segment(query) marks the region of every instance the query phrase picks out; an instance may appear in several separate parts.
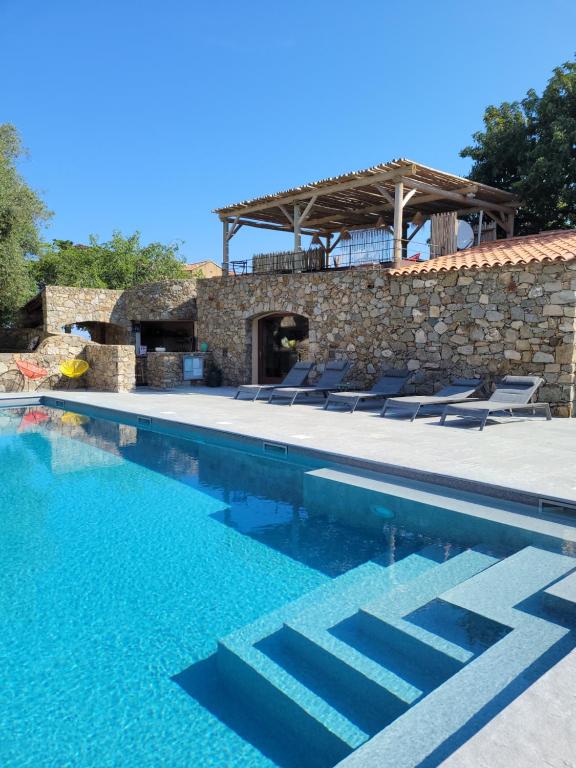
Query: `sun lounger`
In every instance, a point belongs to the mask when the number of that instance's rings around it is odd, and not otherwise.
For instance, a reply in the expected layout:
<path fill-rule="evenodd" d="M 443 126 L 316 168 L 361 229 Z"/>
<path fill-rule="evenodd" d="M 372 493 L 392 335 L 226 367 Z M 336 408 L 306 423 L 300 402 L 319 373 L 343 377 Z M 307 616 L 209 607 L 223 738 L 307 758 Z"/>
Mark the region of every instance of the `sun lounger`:
<path fill-rule="evenodd" d="M 325 369 L 316 385 L 309 387 L 285 387 L 273 389 L 270 393 L 268 401 L 269 403 L 276 399 L 288 399 L 291 406 L 299 396 L 321 395 L 325 397 L 332 391 L 338 390 L 341 386 L 343 378 L 348 371 L 351 365 L 349 361 L 341 360 L 336 360 L 326 363 Z"/>
<path fill-rule="evenodd" d="M 479 379 L 453 379 L 449 385 L 440 390 L 436 394 L 428 396 L 411 396 L 388 399 L 382 409 L 380 415 L 409 415 L 413 422 L 422 408 L 427 408 L 466 400 L 476 393 L 483 382 Z"/>
<path fill-rule="evenodd" d="M 543 382 L 542 378 L 534 376 L 505 376 L 496 386 L 495 390 L 488 400 L 478 401 L 453 405 L 449 405 L 445 408 L 440 420 L 440 424 L 444 425 L 448 416 L 455 416 L 480 421 L 480 432 L 484 429 L 487 420 L 491 414 L 500 413 L 508 413 L 513 416 L 515 412 L 522 412 L 531 411 L 535 416 L 537 412 L 543 413 L 547 420 L 552 420 L 549 403 L 536 403 L 530 402 Z"/>
<path fill-rule="evenodd" d="M 390 368 L 383 370 L 381 375 L 369 391 L 346 391 L 330 393 L 324 405 L 324 409 L 328 409 L 330 405 L 340 405 L 348 408 L 352 414 L 360 402 L 365 401 L 382 400 L 394 395 L 400 394 L 404 386 L 410 375 L 409 371 L 405 369 L 394 369 Z"/>
<path fill-rule="evenodd" d="M 240 394 L 248 396 L 240 398 L 255 401 L 262 392 L 269 392 L 274 389 L 286 387 L 298 387 L 304 385 L 309 374 L 314 366 L 314 362 L 304 361 L 299 361 L 290 369 L 283 380 L 280 384 L 247 384 L 239 386 L 234 396 L 234 399 L 239 399 Z"/>

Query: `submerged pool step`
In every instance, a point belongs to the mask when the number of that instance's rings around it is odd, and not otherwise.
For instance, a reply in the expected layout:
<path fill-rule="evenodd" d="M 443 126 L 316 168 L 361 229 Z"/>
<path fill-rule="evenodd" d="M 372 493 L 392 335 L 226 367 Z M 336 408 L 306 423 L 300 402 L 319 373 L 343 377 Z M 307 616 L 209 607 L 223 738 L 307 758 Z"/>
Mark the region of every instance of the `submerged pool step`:
<path fill-rule="evenodd" d="M 321 758 L 316 764 L 332 766 L 369 739 L 370 733 L 358 726 L 324 699 L 294 677 L 285 669 L 256 648 L 243 646 L 236 647 L 230 643 L 219 643 L 217 657 L 219 672 L 223 678 L 244 701 L 257 712 L 261 720 L 269 722 L 269 730 L 273 731 L 275 727 L 290 731 L 301 742 L 309 743 Z"/>
<path fill-rule="evenodd" d="M 355 633 L 343 634 L 347 641 L 370 657 L 383 663 L 389 656 L 400 656 L 407 665 L 410 661 L 419 670 L 414 675 L 423 691 L 428 691 L 443 682 L 458 671 L 473 658 L 473 653 L 401 618 L 385 618 L 372 614 L 368 609 L 361 609 L 357 616 Z"/>
<path fill-rule="evenodd" d="M 473 652 L 408 620 L 406 616 L 438 598 L 445 591 L 464 582 L 498 562 L 497 558 L 473 549 L 457 555 L 433 571 L 414 580 L 407 589 L 390 596 L 382 596 L 378 600 L 360 608 L 357 614 L 343 627 L 333 629 L 350 643 L 377 662 L 386 663 L 386 658 L 400 656 L 408 664 L 418 668 L 419 676 L 415 677 L 423 690 L 430 690 L 447 679 L 473 658 Z"/>
<path fill-rule="evenodd" d="M 354 619 L 365 604 L 394 606 L 397 614 L 411 609 L 495 562 L 495 558 L 473 551 L 459 553 L 448 559 L 440 546 L 430 546 L 389 566 L 370 561 L 313 592 L 220 641 L 217 656 L 219 670 L 226 682 L 261 711 L 273 724 L 310 742 L 322 757 L 335 763 L 400 716 L 439 682 L 438 674 L 433 680 L 400 648 L 390 648 L 387 656 L 377 659 L 339 636 L 335 629 Z"/>
<path fill-rule="evenodd" d="M 572 621 L 576 620 L 576 572 L 574 572 L 554 584 L 543 592 L 543 604 L 545 608 Z"/>
<path fill-rule="evenodd" d="M 318 631 L 304 624 L 294 622 L 286 625 L 283 630 L 283 642 L 310 665 L 313 666 L 331 680 L 334 686 L 345 687 L 350 696 L 391 713 L 391 720 L 420 698 L 422 690 L 409 682 L 391 669 L 376 662 L 325 630 Z"/>
<path fill-rule="evenodd" d="M 306 619 L 312 617 L 329 626 L 355 613 L 362 602 L 397 589 L 404 589 L 413 579 L 440 567 L 441 547 L 431 547 L 390 565 L 368 562 L 346 573 L 297 600 L 220 640 L 217 651 L 218 669 L 224 681 L 268 718 L 271 731 L 275 728 L 291 731 L 301 740 L 307 739 L 317 752 L 316 764 L 321 765 L 320 754 L 327 759 L 326 765 L 332 765 L 369 738 L 374 731 L 374 722 L 385 724 L 390 720 L 377 712 L 376 719 L 366 708 L 344 706 L 337 687 L 333 686 L 324 671 L 309 664 L 303 656 L 299 657 L 286 648 L 287 656 L 282 656 L 281 644 L 274 645 L 288 623 L 299 618 Z M 390 694 L 383 690 L 380 701 L 390 701 Z"/>
<path fill-rule="evenodd" d="M 258 644 L 258 648 L 293 677 L 317 695 L 366 734 L 372 735 L 379 731 L 407 708 L 406 704 L 400 701 L 367 675 L 363 675 L 352 667 L 343 666 L 337 675 L 337 664 L 330 654 L 326 655 L 326 664 L 318 658 L 318 649 L 308 649 L 303 647 L 301 642 L 292 643 L 291 632 L 285 627 L 277 633 Z"/>

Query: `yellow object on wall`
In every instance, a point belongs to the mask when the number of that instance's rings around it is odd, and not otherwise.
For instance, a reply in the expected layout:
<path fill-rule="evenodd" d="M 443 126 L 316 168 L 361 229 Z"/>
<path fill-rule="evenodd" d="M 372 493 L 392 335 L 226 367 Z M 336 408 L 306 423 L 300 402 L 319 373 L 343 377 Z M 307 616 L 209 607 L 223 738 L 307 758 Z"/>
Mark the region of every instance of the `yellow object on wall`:
<path fill-rule="evenodd" d="M 77 378 L 83 375 L 90 368 L 86 361 L 79 359 L 71 359 L 65 361 L 59 365 L 60 372 L 65 376 L 69 378 Z"/>

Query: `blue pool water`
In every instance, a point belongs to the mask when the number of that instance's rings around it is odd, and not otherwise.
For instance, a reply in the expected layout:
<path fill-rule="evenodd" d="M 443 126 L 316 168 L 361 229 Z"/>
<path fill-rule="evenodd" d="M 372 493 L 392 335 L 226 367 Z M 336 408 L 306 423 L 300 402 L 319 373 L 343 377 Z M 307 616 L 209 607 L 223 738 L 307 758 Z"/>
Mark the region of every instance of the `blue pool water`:
<path fill-rule="evenodd" d="M 284 745 L 279 752 L 274 736 L 255 712 L 248 712 L 218 680 L 212 660 L 217 640 L 374 558 L 396 561 L 428 545 L 450 548 L 450 538 L 390 527 L 389 521 L 365 514 L 361 528 L 350 519 L 305 505 L 303 487 L 305 467 L 201 441 L 166 436 L 130 426 L 42 407 L 0 410 L 0 670 L 3 686 L 0 702 L 0 765 L 15 768 L 73 768 L 229 766 L 259 767 L 291 764 Z"/>

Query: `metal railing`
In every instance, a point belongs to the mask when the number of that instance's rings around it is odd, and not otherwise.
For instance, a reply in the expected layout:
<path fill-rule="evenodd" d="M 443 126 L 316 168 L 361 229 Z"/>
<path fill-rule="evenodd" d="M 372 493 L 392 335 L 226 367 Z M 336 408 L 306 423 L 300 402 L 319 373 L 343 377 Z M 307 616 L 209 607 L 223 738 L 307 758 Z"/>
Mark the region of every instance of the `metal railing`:
<path fill-rule="evenodd" d="M 315 246 L 307 250 L 275 252 L 255 255 L 247 259 L 229 261 L 229 272 L 233 275 L 260 274 L 283 274 L 359 268 L 390 268 L 394 263 L 394 242 L 392 238 L 384 238 L 363 244 L 346 239 L 328 253 L 324 248 Z M 411 241 L 403 241 L 403 259 L 417 262 L 434 256 L 434 247 L 429 243 Z"/>

